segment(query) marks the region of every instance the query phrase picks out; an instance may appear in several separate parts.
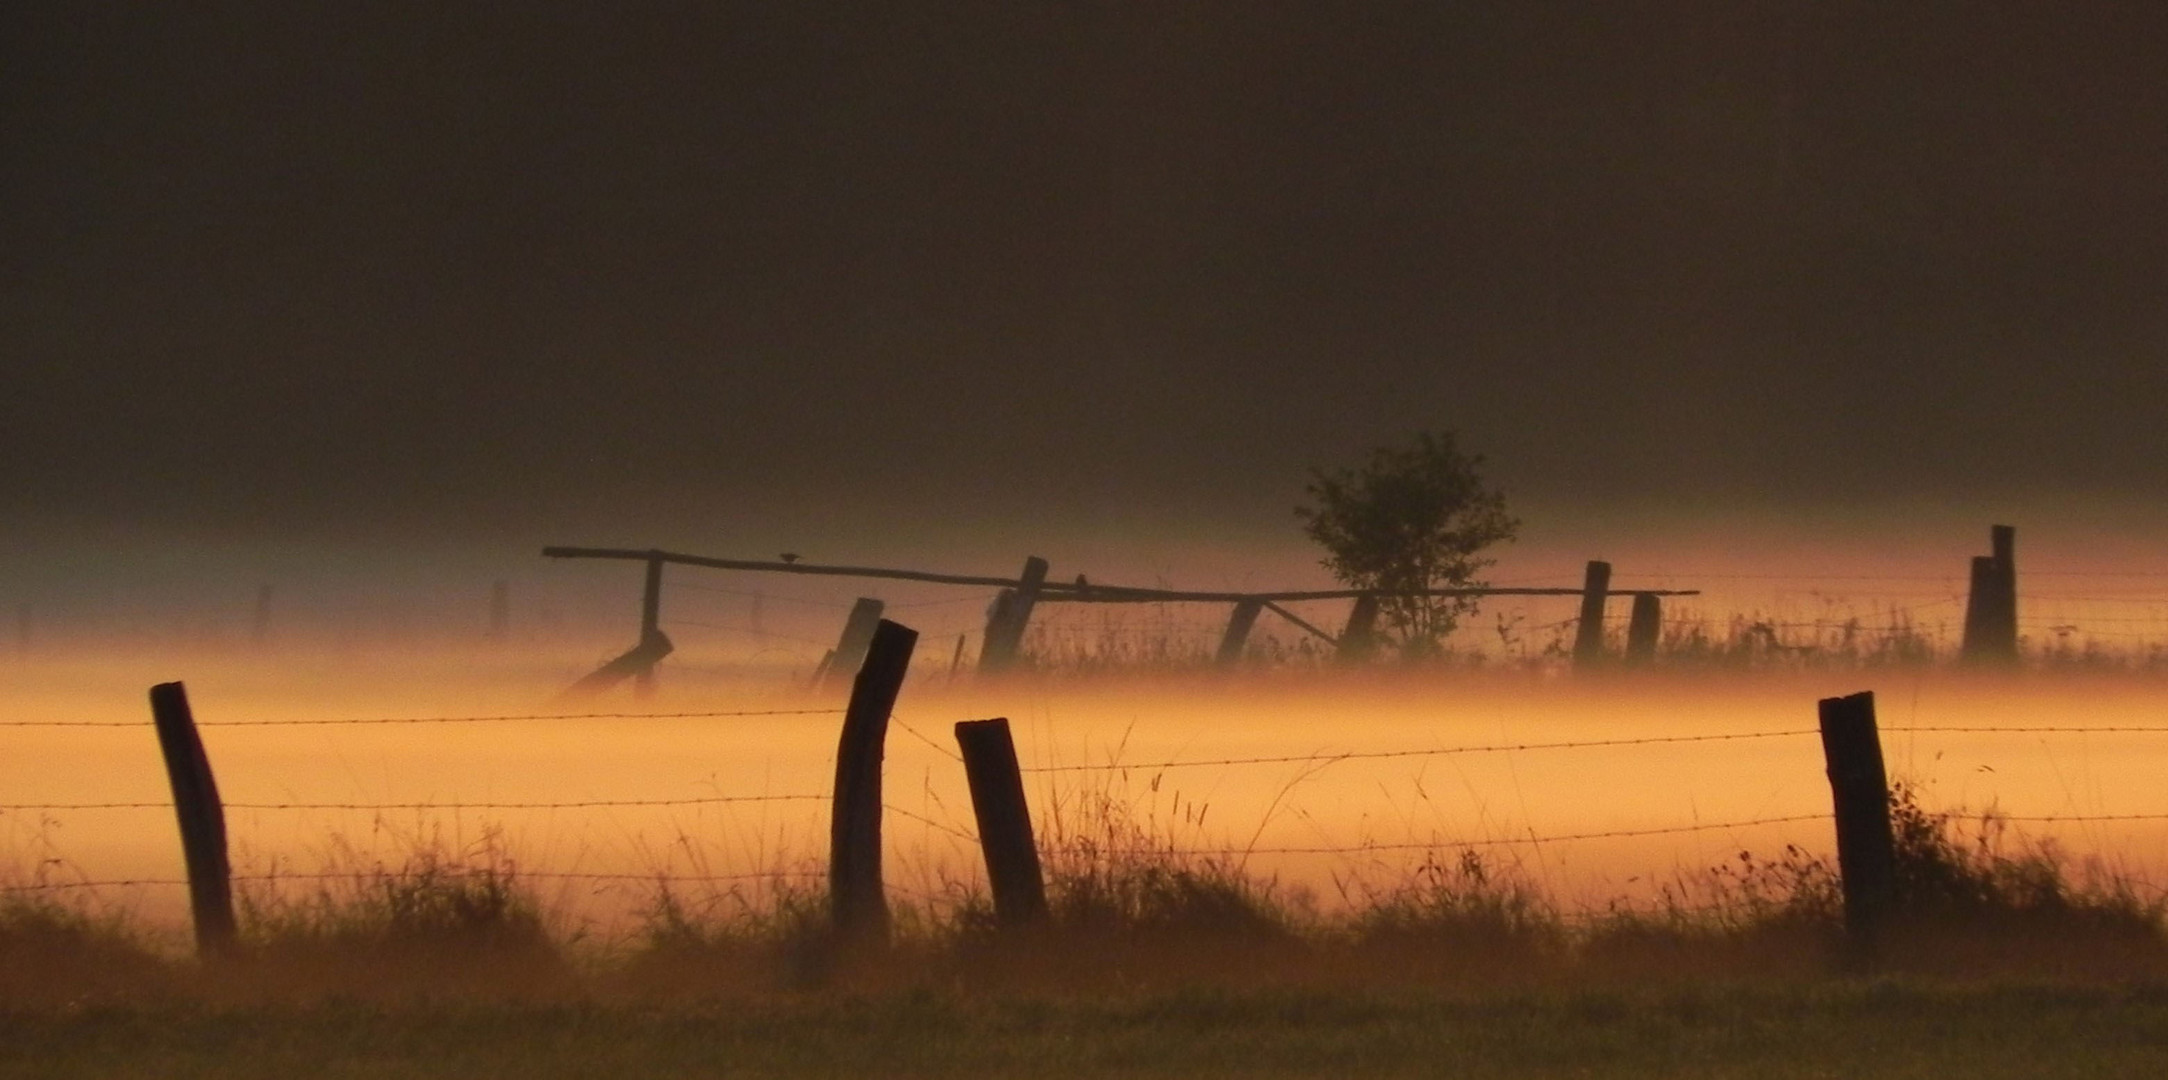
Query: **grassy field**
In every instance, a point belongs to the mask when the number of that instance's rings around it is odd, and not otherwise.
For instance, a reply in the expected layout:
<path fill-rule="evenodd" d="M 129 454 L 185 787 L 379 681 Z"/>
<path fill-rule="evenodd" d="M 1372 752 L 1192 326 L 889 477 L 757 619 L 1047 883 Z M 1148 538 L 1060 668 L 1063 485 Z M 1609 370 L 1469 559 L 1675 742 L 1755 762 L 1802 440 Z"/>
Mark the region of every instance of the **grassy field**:
<path fill-rule="evenodd" d="M 846 998 L 723 1000 L 661 1008 L 629 1005 L 391 1007 L 333 1003 L 303 1007 L 59 1009 L 0 1013 L 0 1077 L 636 1077 L 719 1076 L 831 1077 L 1372 1076 L 1540 1077 L 2154 1077 L 2168 1072 L 2168 988 L 1966 988 L 1893 982 L 1846 982 L 1786 989 L 1703 986 L 1648 993 L 1618 991 L 1460 997 L 1431 994 L 1194 993 L 1110 998 L 997 1000 L 927 992 Z"/>

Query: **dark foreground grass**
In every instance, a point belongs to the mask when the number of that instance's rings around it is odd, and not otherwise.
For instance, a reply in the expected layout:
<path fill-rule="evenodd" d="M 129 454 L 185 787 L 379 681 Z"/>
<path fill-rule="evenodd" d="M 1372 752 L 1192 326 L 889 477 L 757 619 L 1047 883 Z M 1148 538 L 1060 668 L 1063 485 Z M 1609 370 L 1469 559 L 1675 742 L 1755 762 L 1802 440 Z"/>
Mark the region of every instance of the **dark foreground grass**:
<path fill-rule="evenodd" d="M 1457 997 L 1428 994 L 1205 993 L 1089 999 L 1010 999 L 918 993 L 846 998 L 718 1000 L 663 1009 L 616 1005 L 390 1008 L 345 1004 L 217 1010 L 183 1007 L 0 1012 L 0 1076 L 73 1077 L 762 1077 L 1444 1076 L 1465 1077 L 2099 1077 L 2168 1075 L 2168 988 L 1970 988 L 1874 981 L 1779 989 L 1714 985 L 1656 993 L 1594 992 Z"/>

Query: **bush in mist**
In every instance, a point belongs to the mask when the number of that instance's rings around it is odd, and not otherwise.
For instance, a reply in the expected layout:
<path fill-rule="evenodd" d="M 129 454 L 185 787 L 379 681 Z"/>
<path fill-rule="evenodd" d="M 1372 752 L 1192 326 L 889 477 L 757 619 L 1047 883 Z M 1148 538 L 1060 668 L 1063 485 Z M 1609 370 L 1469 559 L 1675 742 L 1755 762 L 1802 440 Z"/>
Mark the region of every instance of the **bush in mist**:
<path fill-rule="evenodd" d="M 1463 452 L 1453 431 L 1419 433 L 1409 443 L 1375 448 L 1358 466 L 1314 471 L 1307 492 L 1315 504 L 1295 508 L 1308 536 L 1328 552 L 1321 564 L 1351 587 L 1386 591 L 1479 586 L 1476 575 L 1495 561 L 1481 556 L 1482 551 L 1516 537 L 1520 522 L 1506 512 L 1503 494 L 1482 479 L 1483 456 Z M 1405 655 L 1426 656 L 1478 602 L 1472 597 L 1385 597 L 1380 610 Z"/>

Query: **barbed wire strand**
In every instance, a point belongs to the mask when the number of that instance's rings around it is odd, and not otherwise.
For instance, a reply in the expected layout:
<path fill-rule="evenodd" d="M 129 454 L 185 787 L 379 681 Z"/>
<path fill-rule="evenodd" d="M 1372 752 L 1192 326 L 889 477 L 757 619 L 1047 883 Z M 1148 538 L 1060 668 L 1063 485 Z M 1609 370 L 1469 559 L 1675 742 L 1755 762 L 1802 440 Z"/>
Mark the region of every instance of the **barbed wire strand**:
<path fill-rule="evenodd" d="M 1817 729 L 1790 729 L 1761 732 L 1627 738 L 1594 740 L 1475 745 L 1427 749 L 1325 753 L 1210 759 L 1177 759 L 1152 762 L 1033 766 L 1020 770 L 1029 773 L 1049 773 L 1239 765 L 1331 762 L 1499 752 L 1636 746 L 1769 739 L 1818 734 Z"/>
<path fill-rule="evenodd" d="M 228 810 L 284 811 L 289 810 L 471 810 L 494 809 L 553 809 L 674 806 L 828 800 L 832 797 L 824 794 L 775 794 L 767 795 L 700 797 L 665 799 L 616 799 L 551 802 L 431 802 L 359 803 L 282 803 L 226 802 L 221 805 Z M 56 811 L 172 808 L 172 801 L 141 801 L 134 802 L 24 804 L 0 805 L 0 811 Z"/>
<path fill-rule="evenodd" d="M 1516 837 L 1332 846 L 1261 846 L 1242 848 L 1193 849 L 1115 849 L 1112 854 L 1166 854 L 1216 856 L 1311 854 L 1359 854 L 1369 852 L 1427 850 L 1539 844 L 1692 833 L 1811 821 L 1829 821 L 1830 814 L 1800 814 L 1691 825 Z"/>
<path fill-rule="evenodd" d="M 658 713 L 624 712 L 456 716 L 210 721 L 197 721 L 198 728 L 223 727 L 323 726 L 475 723 L 498 722 L 614 719 L 681 719 L 833 714 L 841 711 L 834 708 L 798 708 L 790 709 L 693 711 Z M 141 728 L 151 726 L 149 721 L 42 721 L 0 720 L 0 727 L 27 728 Z"/>

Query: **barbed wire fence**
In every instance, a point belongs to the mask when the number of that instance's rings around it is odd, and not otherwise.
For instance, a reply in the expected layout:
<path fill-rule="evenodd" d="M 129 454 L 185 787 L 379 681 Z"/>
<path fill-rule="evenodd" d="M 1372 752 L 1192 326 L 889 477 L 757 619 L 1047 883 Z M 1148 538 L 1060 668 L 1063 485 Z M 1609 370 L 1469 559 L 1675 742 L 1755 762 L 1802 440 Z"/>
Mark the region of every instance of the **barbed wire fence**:
<path fill-rule="evenodd" d="M 1596 751 L 1633 747 L 1678 747 L 1803 738 L 1819 734 L 1813 727 L 1565 740 L 1474 743 L 1461 745 L 1238 756 L 1180 757 L 1135 761 L 1024 766 L 1022 773 L 1052 777 L 1081 774 L 1304 765 L 1326 767 L 1344 762 L 1519 753 Z M 1828 811 L 1806 811 L 1739 818 L 1561 832 L 1324 844 L 1173 845 L 1099 849 L 1100 855 L 1213 858 L 1276 856 L 1369 857 L 1388 852 L 1437 852 L 1699 834 L 1828 821 Z M 686 797 L 560 800 L 278 801 L 237 800 L 223 804 L 226 809 L 267 812 L 348 811 L 389 812 L 549 811 L 830 802 L 829 792 L 797 792 Z M 638 711 L 203 721 L 199 726 L 251 728 L 447 724 L 836 715 L 834 708 Z M 820 872 L 776 870 L 735 873 L 609 872 L 517 867 L 506 874 L 542 881 L 727 883 L 822 879 Z M 2118 724 L 1957 725 L 1913 724 L 1882 728 L 1883 735 L 2168 735 L 2168 725 Z M 152 877 L 81 878 L 0 885 L 3 894 L 115 888 L 188 886 L 187 879 Z M 171 800 L 120 800 L 0 804 L 0 813 L 59 813 L 174 809 Z M 2168 822 L 2168 812 L 2145 811 L 2063 814 L 1997 813 L 1995 820 L 2026 824 Z M 380 870 L 237 873 L 230 880 L 251 883 L 378 880 L 389 872 Z M 976 830 L 886 802 L 884 811 L 967 845 L 980 842 Z M 148 722 L 5 720 L 0 728 L 151 728 Z M 952 761 L 962 757 L 901 717 L 891 716 L 892 725 Z"/>

